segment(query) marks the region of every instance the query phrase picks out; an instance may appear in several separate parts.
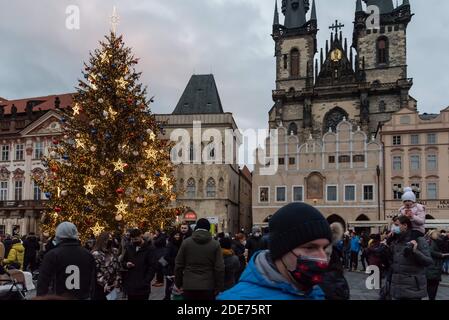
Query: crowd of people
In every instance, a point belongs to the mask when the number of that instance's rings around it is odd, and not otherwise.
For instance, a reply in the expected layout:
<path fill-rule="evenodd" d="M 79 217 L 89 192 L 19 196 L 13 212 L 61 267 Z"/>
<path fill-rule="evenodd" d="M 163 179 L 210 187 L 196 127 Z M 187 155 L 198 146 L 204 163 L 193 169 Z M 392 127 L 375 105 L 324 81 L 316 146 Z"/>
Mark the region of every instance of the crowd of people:
<path fill-rule="evenodd" d="M 411 189 L 406 189 L 403 198 L 403 205 L 389 228 L 380 233 L 345 231 L 340 223 L 329 224 L 322 214 L 315 207 L 302 203 L 292 203 L 278 210 L 270 219 L 268 228 L 254 227 L 249 234 L 242 231 L 234 235 L 220 233 L 214 236 L 210 233 L 211 225 L 207 219 L 198 219 L 193 230 L 186 222 L 170 230 L 157 230 L 151 233 L 133 228 L 122 235 L 105 232 L 81 244 L 76 226 L 68 221 L 57 226 L 54 237 L 39 239 L 32 233 L 23 238 L 6 236 L 0 240 L 0 274 L 12 269 L 27 271 L 35 274 L 37 281 L 37 299 L 148 300 L 153 287 L 165 287 L 164 300 L 287 300 L 310 299 L 347 300 L 351 298 L 351 290 L 345 275 L 352 271 L 365 271 L 368 266 L 378 266 L 382 286 L 379 299 L 410 300 L 419 300 L 426 297 L 435 301 L 442 274 L 448 272 L 449 250 L 449 238 L 445 231 L 425 230 L 425 207 L 416 202 L 416 198 Z"/>

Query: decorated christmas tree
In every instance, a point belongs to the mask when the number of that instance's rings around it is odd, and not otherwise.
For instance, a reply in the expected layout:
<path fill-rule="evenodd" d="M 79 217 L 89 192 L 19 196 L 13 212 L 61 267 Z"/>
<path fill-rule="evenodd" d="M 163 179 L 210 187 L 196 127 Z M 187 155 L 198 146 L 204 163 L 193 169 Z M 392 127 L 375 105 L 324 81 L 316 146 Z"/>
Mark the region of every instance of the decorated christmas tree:
<path fill-rule="evenodd" d="M 43 164 L 48 168 L 46 176 L 39 178 L 37 182 L 49 200 L 48 209 L 41 218 L 43 232 L 53 233 L 58 223 L 65 221 L 71 221 L 76 225 L 83 239 L 104 231 L 122 231 L 126 228 L 138 227 L 144 230 L 153 230 L 166 227 L 173 223 L 179 210 L 170 206 L 177 197 L 173 190 L 173 168 L 170 161 L 170 142 L 158 139 L 158 135 L 163 129 L 156 121 L 150 110 L 149 106 L 153 99 L 147 99 L 147 90 L 139 82 L 140 74 L 135 69 L 138 61 L 124 44 L 122 37 L 111 32 L 106 41 L 100 42 L 101 47 L 90 54 L 90 63 L 85 65 L 83 73 L 85 79 L 80 81 L 74 99 L 72 108 L 61 111 L 64 130 L 63 138 L 59 141 L 53 141 L 53 146 Z"/>

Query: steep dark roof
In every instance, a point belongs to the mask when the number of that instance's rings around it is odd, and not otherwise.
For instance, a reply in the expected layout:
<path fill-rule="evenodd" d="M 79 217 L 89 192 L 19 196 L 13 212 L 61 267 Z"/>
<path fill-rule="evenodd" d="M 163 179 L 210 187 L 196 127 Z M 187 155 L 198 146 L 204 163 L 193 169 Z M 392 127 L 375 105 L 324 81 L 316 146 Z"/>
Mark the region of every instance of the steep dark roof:
<path fill-rule="evenodd" d="M 364 0 L 364 1 L 367 5 L 368 6 L 373 5 L 378 6 L 381 14 L 391 13 L 394 9 L 393 2 L 392 0 Z"/>
<path fill-rule="evenodd" d="M 215 80 L 213 75 L 194 75 L 190 78 L 189 82 L 176 107 L 172 114 L 197 114 L 224 113 L 215 81 Z"/>

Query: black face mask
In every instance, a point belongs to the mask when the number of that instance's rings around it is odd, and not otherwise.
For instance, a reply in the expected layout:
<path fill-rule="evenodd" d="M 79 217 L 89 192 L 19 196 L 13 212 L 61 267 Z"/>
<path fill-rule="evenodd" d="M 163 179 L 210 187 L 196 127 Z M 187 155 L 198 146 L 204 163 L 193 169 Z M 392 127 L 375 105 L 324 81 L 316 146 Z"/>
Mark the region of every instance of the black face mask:
<path fill-rule="evenodd" d="M 293 277 L 300 287 L 304 292 L 308 292 L 313 289 L 314 286 L 322 283 L 324 274 L 328 271 L 328 261 L 326 260 L 311 257 L 301 256 L 297 256 L 292 252 L 297 258 L 297 263 L 296 267 L 294 271 L 289 271 L 290 275 Z"/>

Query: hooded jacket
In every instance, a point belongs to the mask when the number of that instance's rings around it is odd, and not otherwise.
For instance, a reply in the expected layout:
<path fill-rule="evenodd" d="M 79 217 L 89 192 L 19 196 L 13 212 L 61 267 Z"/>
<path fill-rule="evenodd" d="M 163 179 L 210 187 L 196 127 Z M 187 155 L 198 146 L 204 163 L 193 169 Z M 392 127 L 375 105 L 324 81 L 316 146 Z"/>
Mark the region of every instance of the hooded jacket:
<path fill-rule="evenodd" d="M 433 264 L 432 265 L 428 267 L 426 274 L 428 280 L 436 280 L 441 281 L 442 279 L 442 271 L 444 259 L 442 250 L 443 244 L 444 246 L 443 240 L 439 238 L 439 239 L 435 240 L 431 239 L 430 242 L 430 253 L 433 260 Z"/>
<path fill-rule="evenodd" d="M 25 248 L 20 242 L 18 243 L 13 244 L 8 254 L 7 259 L 3 260 L 4 265 L 17 264 L 20 266 L 20 270 L 23 270 L 24 257 L 25 253 Z"/>
<path fill-rule="evenodd" d="M 255 253 L 241 277 L 239 282 L 232 288 L 224 292 L 217 297 L 217 300 L 325 300 L 324 292 L 316 285 L 309 293 L 302 292 L 289 282 L 280 274 L 271 258 L 268 250 Z"/>
<path fill-rule="evenodd" d="M 184 240 L 178 252 L 175 262 L 175 283 L 178 288 L 183 288 L 183 290 L 198 290 L 223 291 L 224 283 L 225 268 L 221 248 L 219 242 L 213 239 L 209 231 L 201 229 L 198 229 L 188 238 Z"/>

